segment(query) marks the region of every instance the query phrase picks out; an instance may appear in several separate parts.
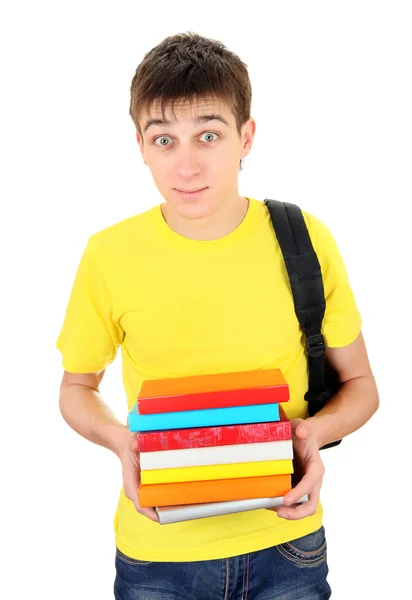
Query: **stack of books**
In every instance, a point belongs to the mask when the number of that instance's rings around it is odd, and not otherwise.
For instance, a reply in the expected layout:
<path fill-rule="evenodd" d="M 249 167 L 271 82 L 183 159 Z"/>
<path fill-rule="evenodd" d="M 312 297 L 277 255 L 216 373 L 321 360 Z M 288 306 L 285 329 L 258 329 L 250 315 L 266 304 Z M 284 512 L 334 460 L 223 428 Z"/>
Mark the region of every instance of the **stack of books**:
<path fill-rule="evenodd" d="M 135 405 L 128 415 L 129 430 L 137 434 L 141 473 L 138 493 L 141 507 L 155 507 L 161 524 L 276 506 L 283 503 L 283 496 L 292 488 L 293 448 L 290 422 L 280 404 L 289 401 L 289 387 L 280 369 L 264 370 L 195 376 L 144 381 Z"/>

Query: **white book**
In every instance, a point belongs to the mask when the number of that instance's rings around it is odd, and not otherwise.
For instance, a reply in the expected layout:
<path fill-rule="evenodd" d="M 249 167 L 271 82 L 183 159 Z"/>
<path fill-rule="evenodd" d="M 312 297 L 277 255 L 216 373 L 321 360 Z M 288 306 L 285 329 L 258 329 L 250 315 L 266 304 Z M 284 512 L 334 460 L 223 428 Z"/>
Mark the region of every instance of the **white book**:
<path fill-rule="evenodd" d="M 194 448 L 190 448 L 147 452 L 140 452 L 140 468 L 143 470 L 148 470 L 226 464 L 233 464 L 247 462 L 293 459 L 293 449 L 292 440 L 279 440 L 274 441 Z"/>
<path fill-rule="evenodd" d="M 284 497 L 262 498 L 208 503 L 185 505 L 155 507 L 155 511 L 159 519 L 159 524 L 168 524 L 197 519 L 222 515 L 259 509 L 269 508 L 283 505 Z M 297 503 L 308 501 L 308 495 L 304 495 Z"/>

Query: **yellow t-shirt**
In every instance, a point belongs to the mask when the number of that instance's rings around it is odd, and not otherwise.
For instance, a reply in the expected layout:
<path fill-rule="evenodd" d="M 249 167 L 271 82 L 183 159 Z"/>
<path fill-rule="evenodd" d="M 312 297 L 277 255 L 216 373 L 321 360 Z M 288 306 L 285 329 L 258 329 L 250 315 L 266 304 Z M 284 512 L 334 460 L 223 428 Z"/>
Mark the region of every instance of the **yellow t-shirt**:
<path fill-rule="evenodd" d="M 107 228 L 91 236 L 80 262 L 57 345 L 63 356 L 63 368 L 70 372 L 84 373 L 102 371 L 113 361 L 120 345 L 122 350 L 123 380 L 129 411 L 133 406 L 144 379 L 260 369 L 280 368 L 289 384 L 291 400 L 283 405 L 289 418 L 307 417 L 307 365 L 301 331 L 295 312 L 284 262 L 265 204 L 258 200 L 249 198 L 249 208 L 243 221 L 234 231 L 220 239 L 209 241 L 191 240 L 176 233 L 166 223 L 158 206 Z M 263 509 L 161 526 L 138 513 L 122 489 L 114 520 L 115 540 L 119 549 L 129 557 L 151 561 L 189 561 L 222 558 L 259 550 L 303 536 L 321 527 L 322 509 L 320 502 L 315 515 L 296 521 L 280 520 L 275 512 Z M 326 344 L 331 347 L 342 347 L 354 341 L 360 332 L 361 320 L 350 286 L 344 264 L 331 233 L 318 219 L 304 212 L 305 220 L 321 265 L 327 304 L 323 325 Z"/>

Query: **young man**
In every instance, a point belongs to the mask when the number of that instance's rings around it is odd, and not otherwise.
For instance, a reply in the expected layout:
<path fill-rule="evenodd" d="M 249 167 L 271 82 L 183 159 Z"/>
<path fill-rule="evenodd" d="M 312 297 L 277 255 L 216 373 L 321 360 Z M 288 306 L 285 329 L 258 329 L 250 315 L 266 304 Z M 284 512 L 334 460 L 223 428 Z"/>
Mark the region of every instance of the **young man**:
<path fill-rule="evenodd" d="M 239 163 L 251 152 L 256 123 L 250 115 L 251 89 L 246 66 L 220 43 L 190 33 L 167 38 L 145 56 L 132 81 L 130 110 L 142 156 L 165 203 L 91 235 L 79 266 L 57 346 L 62 353 L 64 370 L 59 403 L 64 420 L 80 435 L 113 451 L 121 461 L 123 485 L 115 518 L 116 566 L 115 597 L 119 600 L 144 598 L 243 599 L 287 598 L 322 599 L 331 597 L 327 577 L 326 547 L 319 496 L 324 469 L 319 451 L 320 446 L 345 436 L 362 426 L 378 408 L 378 395 L 361 332 L 361 321 L 339 251 L 329 231 L 319 220 L 305 212 L 304 217 L 321 264 L 327 305 L 323 326 L 328 359 L 339 374 L 343 387 L 315 417 L 307 418 L 307 360 L 281 252 L 264 202 L 240 196 L 238 190 Z M 304 470 L 300 483 L 285 497 L 285 505 L 275 510 L 258 510 L 161 526 L 153 509 L 141 509 L 138 502 L 139 460 L 135 435 L 113 416 L 98 390 L 105 370 L 122 347 L 123 377 L 129 410 L 134 404 L 143 380 L 157 378 L 280 367 L 288 382 L 291 398 L 285 409 L 293 424 L 294 451 Z M 310 500 L 298 505 L 293 504 L 307 492 Z"/>

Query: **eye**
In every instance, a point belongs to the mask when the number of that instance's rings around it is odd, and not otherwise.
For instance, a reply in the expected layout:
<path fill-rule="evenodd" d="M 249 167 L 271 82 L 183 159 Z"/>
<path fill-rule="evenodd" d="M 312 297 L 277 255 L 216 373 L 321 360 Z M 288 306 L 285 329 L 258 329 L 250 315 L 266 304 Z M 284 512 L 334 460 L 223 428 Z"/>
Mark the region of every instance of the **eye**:
<path fill-rule="evenodd" d="M 154 142 L 155 144 L 161 146 L 166 146 L 170 144 L 168 142 L 172 139 L 167 136 L 160 136 L 156 138 L 155 137 Z"/>
<path fill-rule="evenodd" d="M 219 137 L 218 134 L 211 132 L 206 132 L 201 136 L 200 140 L 201 139 L 205 137 L 207 138 L 203 141 L 209 142 L 212 142 L 216 140 Z"/>

